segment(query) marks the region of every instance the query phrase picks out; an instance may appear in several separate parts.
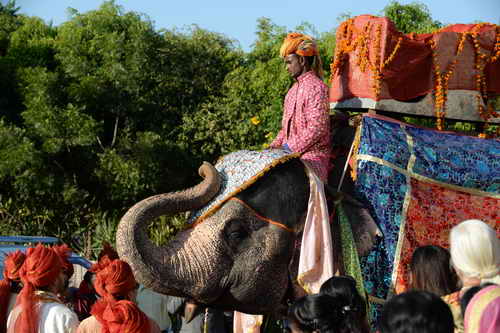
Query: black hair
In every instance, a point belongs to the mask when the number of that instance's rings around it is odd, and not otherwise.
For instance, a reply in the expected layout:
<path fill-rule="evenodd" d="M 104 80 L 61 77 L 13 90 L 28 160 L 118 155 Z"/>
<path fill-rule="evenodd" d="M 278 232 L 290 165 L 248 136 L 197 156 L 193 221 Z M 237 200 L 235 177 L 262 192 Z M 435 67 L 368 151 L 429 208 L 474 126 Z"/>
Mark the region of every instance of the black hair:
<path fill-rule="evenodd" d="M 84 274 L 83 279 L 83 280 L 89 284 L 90 286 L 92 283 L 92 279 L 94 275 L 94 273 L 90 271 L 88 271 Z"/>
<path fill-rule="evenodd" d="M 317 294 L 315 295 L 307 295 L 297 300 L 289 309 L 289 319 L 295 322 L 302 331 L 311 332 L 316 330 L 322 333 L 338 333 L 359 332 L 351 330 L 351 325 L 347 323 L 354 318 L 350 314 L 357 310 L 346 305 L 346 300 L 339 297 L 335 297 L 325 294 Z"/>
<path fill-rule="evenodd" d="M 359 293 L 356 286 L 356 281 L 350 276 L 334 276 L 323 283 L 320 289 L 320 294 L 325 294 L 338 299 L 342 302 L 342 306 L 347 307 L 351 310 L 346 315 L 344 323 L 348 329 L 347 332 L 360 332 L 365 333 L 369 332 L 369 327 L 368 323 L 366 302 Z"/>
<path fill-rule="evenodd" d="M 412 278 L 411 289 L 428 291 L 440 296 L 448 295 L 458 290 L 458 278 L 450 263 L 450 255 L 448 251 L 440 246 L 429 245 L 416 248 L 413 254 L 410 265 L 410 271 Z"/>
<path fill-rule="evenodd" d="M 311 68 L 320 79 L 323 79 L 323 72 L 322 63 L 321 59 L 319 55 L 314 55 L 316 56 L 304 56 L 306 64 Z"/>
<path fill-rule="evenodd" d="M 22 283 L 20 281 L 12 280 L 10 282 L 10 289 L 11 293 L 14 293 L 19 294 L 21 290 L 23 287 Z"/>
<path fill-rule="evenodd" d="M 464 293 L 460 299 L 460 305 L 462 317 L 466 316 L 465 315 L 466 309 L 472 298 L 481 290 L 489 286 L 496 285 L 493 283 L 485 283 L 479 286 L 475 286 L 470 288 Z"/>
<path fill-rule="evenodd" d="M 454 323 L 452 313 L 448 306 L 441 298 L 434 294 L 426 291 L 410 291 L 393 297 L 384 306 L 379 324 L 381 333 L 454 333 Z"/>

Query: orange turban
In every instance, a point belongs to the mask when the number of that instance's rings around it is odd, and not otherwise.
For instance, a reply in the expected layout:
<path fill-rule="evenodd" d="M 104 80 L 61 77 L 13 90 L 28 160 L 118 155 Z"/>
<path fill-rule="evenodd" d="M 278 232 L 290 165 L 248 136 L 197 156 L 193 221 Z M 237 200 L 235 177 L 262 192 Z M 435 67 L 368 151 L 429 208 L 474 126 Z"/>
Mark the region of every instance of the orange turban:
<path fill-rule="evenodd" d="M 101 324 L 102 326 L 101 333 L 117 333 L 121 332 L 132 333 L 147 333 L 151 331 L 149 318 L 141 311 L 137 305 L 130 301 L 126 300 L 122 300 L 115 302 L 117 301 L 106 302 L 100 301 L 93 306 L 92 313 Z"/>
<path fill-rule="evenodd" d="M 115 299 L 118 297 L 126 297 L 130 291 L 136 288 L 137 284 L 129 264 L 121 260 L 117 259 L 112 261 L 104 268 L 97 272 L 94 287 L 97 293 L 104 298 Z"/>
<path fill-rule="evenodd" d="M 3 275 L 4 275 L 4 279 L 0 281 L 0 333 L 6 333 L 7 312 L 9 304 L 11 291 L 11 281 L 20 281 L 19 271 L 21 267 L 25 260 L 26 256 L 23 252 L 17 250 L 16 252 L 10 253 L 5 256 L 4 265 L 5 265 Z"/>
<path fill-rule="evenodd" d="M 301 56 L 319 56 L 319 51 L 317 45 L 314 39 L 310 36 L 304 34 L 298 33 L 289 33 L 286 37 L 281 47 L 280 52 L 280 56 L 284 58 L 289 55 L 294 53 Z"/>
<path fill-rule="evenodd" d="M 60 273 L 63 265 L 59 255 L 53 248 L 44 247 L 43 245 L 39 244 L 34 248 L 28 248 L 26 258 L 24 264 L 21 269 L 20 272 L 21 279 L 25 287 L 28 285 L 34 286 L 35 288 L 48 286 L 53 283 Z"/>
<path fill-rule="evenodd" d="M 5 256 L 4 265 L 5 265 L 4 270 L 4 279 L 8 279 L 13 281 L 20 280 L 19 271 L 21 267 L 25 260 L 26 256 L 24 253 L 18 250 Z"/>
<path fill-rule="evenodd" d="M 71 248 L 66 244 L 61 244 L 63 245 L 54 246 L 53 248 L 60 257 L 62 262 L 62 269 L 65 274 L 69 278 L 73 275 L 74 271 L 74 269 L 73 265 L 69 260 L 69 258 L 71 254 Z"/>
<path fill-rule="evenodd" d="M 20 276 L 23 283 L 23 288 L 19 295 L 17 303 L 22 309 L 15 323 L 15 332 L 34 333 L 38 332 L 39 316 L 36 297 L 35 299 L 35 289 L 48 286 L 55 282 L 62 270 L 62 262 L 60 257 L 56 251 L 52 248 L 45 247 L 39 244 L 34 248 L 28 248 L 26 258 L 24 263 L 20 270 Z"/>
<path fill-rule="evenodd" d="M 98 257 L 98 262 L 91 267 L 90 271 L 94 273 L 96 273 L 107 266 L 110 262 L 114 260 L 119 258 L 118 254 L 115 249 L 111 247 L 111 245 L 107 242 L 103 242 L 103 248 L 99 254 Z"/>

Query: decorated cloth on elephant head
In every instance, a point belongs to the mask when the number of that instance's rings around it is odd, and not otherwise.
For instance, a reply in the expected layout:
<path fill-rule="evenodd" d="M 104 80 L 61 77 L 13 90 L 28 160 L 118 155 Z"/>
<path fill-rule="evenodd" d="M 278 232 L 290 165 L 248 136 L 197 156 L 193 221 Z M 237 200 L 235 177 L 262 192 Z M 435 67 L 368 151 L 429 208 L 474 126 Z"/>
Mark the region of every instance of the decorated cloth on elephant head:
<path fill-rule="evenodd" d="M 322 283 L 334 275 L 333 250 L 328 210 L 325 196 L 323 183 L 308 164 L 304 162 L 307 175 L 309 179 L 310 194 L 307 213 L 302 235 L 297 283 L 308 293 L 318 293 Z M 252 210 L 259 219 L 277 226 L 291 232 L 295 232 L 278 221 L 273 221 L 262 216 L 246 203 L 234 196 L 247 188 L 274 167 L 290 160 L 298 158 L 298 154 L 290 153 L 280 149 L 272 149 L 261 151 L 238 151 L 225 156 L 219 160 L 215 166 L 222 180 L 220 192 L 203 209 L 193 212 L 189 220 L 193 226 L 202 223 L 204 219 L 213 214 L 227 201 L 234 199 Z M 250 315 L 235 311 L 234 333 L 257 332 L 263 320 L 261 315 Z"/>
<path fill-rule="evenodd" d="M 301 154 L 287 152 L 281 149 L 267 149 L 269 150 L 257 151 L 243 150 L 231 153 L 220 158 L 214 166 L 221 178 L 221 188 L 215 197 L 206 205 L 201 209 L 191 212 L 188 222 L 196 224 L 200 223 L 205 219 L 215 213 L 226 202 L 244 190 L 248 188 L 273 168 L 290 160 L 299 158 Z"/>

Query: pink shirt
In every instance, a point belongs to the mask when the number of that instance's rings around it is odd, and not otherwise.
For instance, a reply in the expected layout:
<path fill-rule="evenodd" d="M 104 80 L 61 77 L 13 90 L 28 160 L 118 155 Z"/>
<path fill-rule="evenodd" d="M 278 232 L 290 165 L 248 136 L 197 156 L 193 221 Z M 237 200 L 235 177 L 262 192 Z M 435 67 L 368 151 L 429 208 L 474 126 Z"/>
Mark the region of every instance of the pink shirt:
<path fill-rule="evenodd" d="M 294 152 L 302 153 L 301 159 L 308 162 L 323 182 L 327 182 L 330 156 L 330 123 L 328 107 L 328 87 L 322 80 L 317 77 L 313 71 L 309 71 L 299 76 L 296 82 L 288 92 L 285 98 L 284 107 L 284 112 L 282 122 L 282 128 L 270 146 L 274 148 L 279 148 L 285 144 Z"/>

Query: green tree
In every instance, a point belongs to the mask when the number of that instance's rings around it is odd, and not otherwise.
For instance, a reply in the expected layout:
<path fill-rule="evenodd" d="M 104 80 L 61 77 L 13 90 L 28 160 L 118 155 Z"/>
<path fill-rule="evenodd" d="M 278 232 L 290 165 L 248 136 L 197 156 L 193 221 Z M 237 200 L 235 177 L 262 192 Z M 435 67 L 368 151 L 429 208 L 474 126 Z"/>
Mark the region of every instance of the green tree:
<path fill-rule="evenodd" d="M 416 1 L 406 5 L 401 4 L 397 1 L 391 1 L 382 11 L 382 15 L 388 17 L 396 26 L 398 30 L 404 33 L 429 33 L 442 27 L 442 23 L 433 19 L 429 10 L 425 4 Z"/>
<path fill-rule="evenodd" d="M 203 103 L 222 94 L 221 87 L 227 73 L 235 69 L 242 61 L 242 52 L 225 36 L 194 27 L 184 31 L 156 31 L 148 17 L 132 12 L 126 12 L 112 1 L 103 3 L 100 9 L 81 14 L 71 9 L 71 18 L 56 29 L 37 18 L 9 16 L 16 24 L 6 35 L 4 54 L 0 58 L 1 73 L 10 80 L 3 82 L 10 92 L 0 98 L 0 152 L 7 158 L 0 160 L 0 214 L 3 232 L 35 235 L 40 234 L 57 235 L 70 242 L 75 234 L 91 232 L 99 222 L 114 228 L 119 218 L 131 204 L 154 193 L 175 190 L 194 182 L 195 160 L 188 144 L 177 142 L 184 115 L 198 111 Z M 0 11 L 0 19 L 7 14 Z"/>

